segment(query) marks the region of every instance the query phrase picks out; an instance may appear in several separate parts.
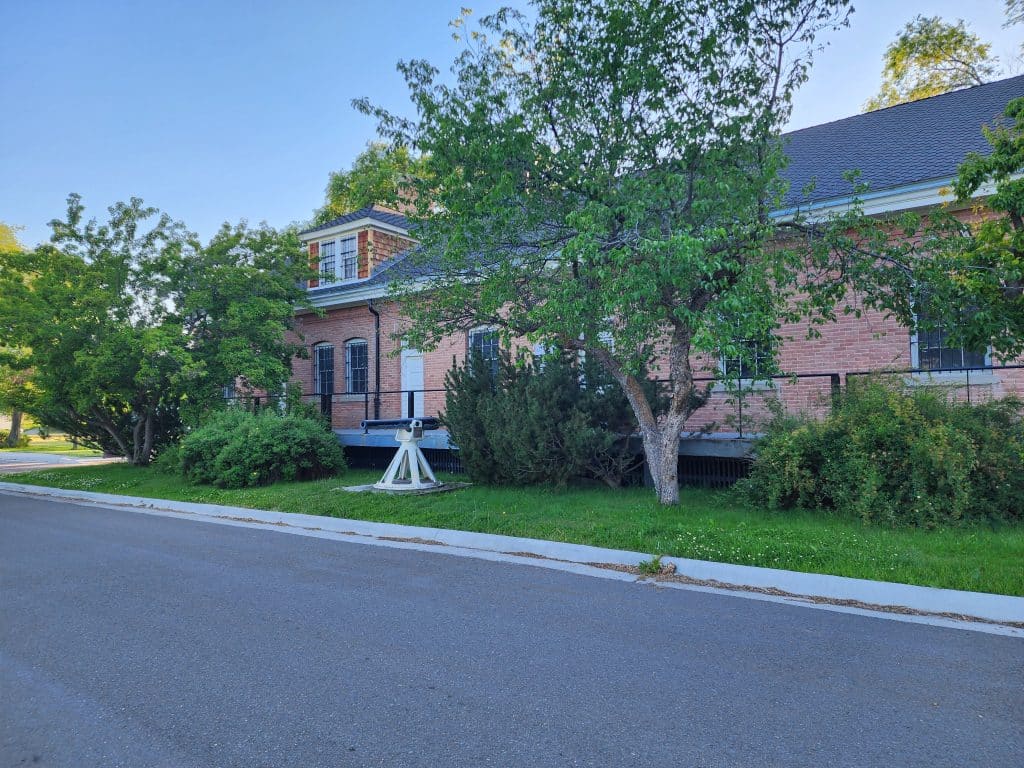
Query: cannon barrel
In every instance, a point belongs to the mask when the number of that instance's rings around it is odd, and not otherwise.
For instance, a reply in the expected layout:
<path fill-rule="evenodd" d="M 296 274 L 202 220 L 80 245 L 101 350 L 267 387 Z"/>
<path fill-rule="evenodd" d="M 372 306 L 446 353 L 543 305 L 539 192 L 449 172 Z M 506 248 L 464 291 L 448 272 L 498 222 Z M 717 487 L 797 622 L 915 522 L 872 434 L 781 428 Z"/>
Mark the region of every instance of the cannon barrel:
<path fill-rule="evenodd" d="M 372 429 L 408 429 L 417 422 L 423 430 L 435 430 L 440 428 L 440 422 L 438 418 L 434 417 L 425 417 L 421 418 L 380 419 L 362 420 L 361 427 L 364 431 Z"/>

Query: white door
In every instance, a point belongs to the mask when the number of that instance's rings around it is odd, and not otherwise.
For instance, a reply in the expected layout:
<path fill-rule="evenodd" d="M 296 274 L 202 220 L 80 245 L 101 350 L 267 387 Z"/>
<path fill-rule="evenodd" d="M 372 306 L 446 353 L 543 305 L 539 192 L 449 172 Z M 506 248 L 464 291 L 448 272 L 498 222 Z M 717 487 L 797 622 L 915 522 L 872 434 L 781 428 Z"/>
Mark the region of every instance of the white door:
<path fill-rule="evenodd" d="M 423 356 L 420 350 L 405 348 L 401 349 L 401 365 L 402 413 L 404 418 L 423 416 L 424 402 L 423 398 L 424 378 Z M 415 390 L 414 399 L 414 413 L 408 413 L 408 394 L 409 390 Z"/>

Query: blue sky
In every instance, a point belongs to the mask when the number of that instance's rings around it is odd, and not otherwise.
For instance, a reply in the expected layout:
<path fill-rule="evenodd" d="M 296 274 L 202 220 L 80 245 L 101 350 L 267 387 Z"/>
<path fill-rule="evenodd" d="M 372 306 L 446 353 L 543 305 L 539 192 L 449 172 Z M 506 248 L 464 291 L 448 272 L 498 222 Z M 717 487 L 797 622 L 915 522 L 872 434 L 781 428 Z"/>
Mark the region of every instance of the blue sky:
<path fill-rule="evenodd" d="M 161 208 L 208 238 L 224 220 L 266 221 L 277 227 L 308 218 L 321 201 L 329 171 L 348 166 L 375 133 L 373 122 L 352 110 L 350 99 L 364 95 L 394 110 L 407 107 L 407 91 L 394 65 L 399 59 L 424 57 L 444 69 L 458 51 L 446 23 L 459 14 L 460 3 L 443 0 L 356 2 L 301 0 L 293 2 L 166 0 L 158 3 L 0 0 L 0 105 L 0 221 L 23 227 L 19 237 L 29 246 L 48 238 L 47 221 L 62 214 L 67 193 L 80 192 L 91 215 L 102 216 L 107 205 L 134 195 Z M 1017 53 L 1024 26 L 1003 30 L 1003 0 L 941 1 L 858 1 L 851 28 L 831 35 L 796 103 L 790 128 L 799 128 L 855 114 L 879 84 L 882 51 L 906 21 L 918 13 L 963 19 L 1006 60 Z M 504 3 L 461 1 L 480 15 Z"/>

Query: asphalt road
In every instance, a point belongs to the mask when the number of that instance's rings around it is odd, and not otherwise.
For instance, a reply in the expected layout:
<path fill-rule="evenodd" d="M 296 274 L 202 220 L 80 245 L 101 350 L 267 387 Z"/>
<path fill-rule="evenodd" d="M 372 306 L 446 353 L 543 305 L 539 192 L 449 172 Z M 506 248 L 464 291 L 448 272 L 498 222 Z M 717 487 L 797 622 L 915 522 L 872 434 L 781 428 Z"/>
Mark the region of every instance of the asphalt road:
<path fill-rule="evenodd" d="M 39 452 L 4 451 L 0 451 L 0 475 L 38 470 L 50 468 L 60 468 L 108 463 L 123 461 L 123 459 L 109 458 L 72 456 Z"/>
<path fill-rule="evenodd" d="M 1024 641 L 1013 638 L 588 577 L 555 571 L 0 495 L 0 766 L 336 767 L 343 766 L 815 766 L 1021 766 L 1024 753 Z"/>

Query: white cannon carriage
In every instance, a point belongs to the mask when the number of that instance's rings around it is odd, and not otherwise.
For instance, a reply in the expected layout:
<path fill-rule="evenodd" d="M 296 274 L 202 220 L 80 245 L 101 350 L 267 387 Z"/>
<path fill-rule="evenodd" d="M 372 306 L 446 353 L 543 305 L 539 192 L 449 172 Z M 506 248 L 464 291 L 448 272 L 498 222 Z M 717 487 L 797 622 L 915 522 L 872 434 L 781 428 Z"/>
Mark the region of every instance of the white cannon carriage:
<path fill-rule="evenodd" d="M 364 431 L 372 429 L 396 429 L 395 439 L 399 442 L 399 447 L 381 480 L 374 484 L 374 488 L 381 490 L 402 492 L 431 490 L 443 486 L 436 478 L 427 460 L 419 446 L 425 431 L 438 429 L 440 425 L 438 418 L 428 417 L 413 418 L 364 420 L 360 423 Z"/>

